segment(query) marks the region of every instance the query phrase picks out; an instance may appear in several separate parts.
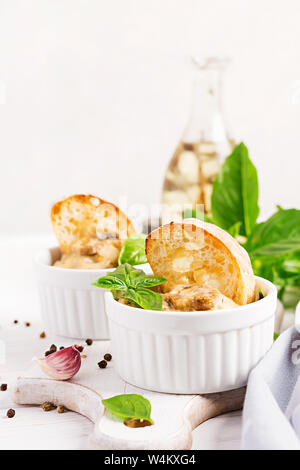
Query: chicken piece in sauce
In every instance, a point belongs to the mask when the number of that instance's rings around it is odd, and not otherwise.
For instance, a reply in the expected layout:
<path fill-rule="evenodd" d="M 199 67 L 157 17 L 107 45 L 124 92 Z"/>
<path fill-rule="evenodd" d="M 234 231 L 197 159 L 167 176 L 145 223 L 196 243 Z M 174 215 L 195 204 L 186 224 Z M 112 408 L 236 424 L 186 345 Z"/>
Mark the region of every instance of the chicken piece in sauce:
<path fill-rule="evenodd" d="M 217 310 L 237 307 L 238 305 L 233 301 L 224 295 L 217 289 L 209 286 L 189 285 L 178 285 L 167 293 L 163 294 L 163 310 L 168 311 L 182 311 L 189 312 L 194 311 Z"/>

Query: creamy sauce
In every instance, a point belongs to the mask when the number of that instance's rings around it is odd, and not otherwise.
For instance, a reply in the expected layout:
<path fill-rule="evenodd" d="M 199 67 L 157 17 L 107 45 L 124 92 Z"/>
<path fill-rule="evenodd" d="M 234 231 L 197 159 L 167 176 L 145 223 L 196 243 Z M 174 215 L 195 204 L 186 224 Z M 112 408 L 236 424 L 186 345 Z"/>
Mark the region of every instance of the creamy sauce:
<path fill-rule="evenodd" d="M 82 244 L 74 245 L 71 252 L 69 253 L 62 254 L 61 259 L 55 262 L 53 266 L 70 269 L 100 269 L 113 268 L 118 266 L 118 258 L 123 242 L 117 239 L 112 239 L 100 240 L 96 239 L 86 244 Z"/>
<path fill-rule="evenodd" d="M 218 310 L 230 308 L 234 308 L 238 306 L 234 301 L 224 295 L 217 289 L 213 287 L 204 285 L 200 286 L 195 284 L 193 285 L 178 285 L 163 295 L 163 310 L 168 311 L 197 311 Z"/>

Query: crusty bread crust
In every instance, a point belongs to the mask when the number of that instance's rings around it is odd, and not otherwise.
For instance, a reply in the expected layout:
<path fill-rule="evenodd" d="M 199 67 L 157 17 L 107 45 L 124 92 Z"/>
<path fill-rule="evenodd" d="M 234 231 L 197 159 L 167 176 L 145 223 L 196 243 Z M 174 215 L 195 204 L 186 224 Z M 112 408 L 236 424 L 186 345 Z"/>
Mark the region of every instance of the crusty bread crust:
<path fill-rule="evenodd" d="M 250 259 L 247 253 L 232 236 L 217 226 L 195 219 L 185 219 L 184 221 L 165 225 L 151 232 L 146 239 L 146 252 L 149 263 L 155 275 L 164 277 L 168 279 L 168 283 L 164 284 L 164 289 L 169 291 L 174 285 L 183 284 L 194 284 L 211 286 L 215 288 L 238 304 L 243 305 L 257 300 L 258 294 Z"/>
<path fill-rule="evenodd" d="M 115 205 L 111 203 L 92 195 L 74 195 L 54 204 L 51 210 L 51 220 L 54 232 L 59 243 L 62 253 L 66 254 L 74 252 L 74 246 L 79 248 L 90 244 L 91 240 L 99 239 L 111 236 L 123 240 L 135 233 L 134 226 L 124 213 Z"/>

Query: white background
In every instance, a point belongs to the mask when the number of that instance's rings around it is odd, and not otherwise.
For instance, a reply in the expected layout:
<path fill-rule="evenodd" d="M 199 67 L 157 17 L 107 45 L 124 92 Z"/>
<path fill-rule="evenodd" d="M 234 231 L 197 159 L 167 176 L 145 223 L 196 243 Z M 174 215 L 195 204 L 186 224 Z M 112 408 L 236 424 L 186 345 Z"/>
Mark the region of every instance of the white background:
<path fill-rule="evenodd" d="M 2 235 L 38 233 L 50 231 L 49 208 L 54 201 L 72 193 L 90 192 L 116 202 L 126 195 L 129 203 L 140 202 L 148 204 L 159 201 L 163 173 L 185 125 L 188 113 L 192 70 L 188 58 L 191 54 L 213 55 L 222 54 L 232 56 L 233 64 L 228 74 L 228 112 L 233 133 L 237 140 L 242 139 L 249 145 L 251 157 L 258 168 L 260 180 L 260 200 L 263 217 L 270 215 L 278 202 L 285 207 L 300 207 L 299 181 L 300 73 L 300 2 L 295 0 L 67 0 L 0 0 L 0 148 L 1 170 L 0 192 L 1 208 L 0 229 Z"/>

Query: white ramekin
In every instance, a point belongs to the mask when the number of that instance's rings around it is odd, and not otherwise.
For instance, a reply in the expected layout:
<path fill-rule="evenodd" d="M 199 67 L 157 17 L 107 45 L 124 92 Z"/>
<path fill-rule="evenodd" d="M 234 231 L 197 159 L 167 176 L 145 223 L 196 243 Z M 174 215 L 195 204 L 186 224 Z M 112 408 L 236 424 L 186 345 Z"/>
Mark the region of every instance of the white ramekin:
<path fill-rule="evenodd" d="M 60 249 L 56 246 L 55 248 L 42 250 L 37 253 L 34 259 L 35 270 L 36 272 L 41 306 L 42 320 L 46 329 L 50 333 L 62 336 L 83 339 L 109 339 L 109 332 L 107 316 L 105 312 L 104 295 L 103 290 L 91 285 L 91 283 L 113 269 L 98 270 L 66 269 L 52 266 L 53 262 L 59 259 L 61 255 Z"/>
<path fill-rule="evenodd" d="M 233 309 L 197 312 L 165 312 L 146 310 L 127 306 L 114 300 L 110 292 L 105 293 L 106 309 L 109 321 L 114 361 L 118 373 L 126 381 L 136 386 L 154 391 L 185 394 L 211 393 L 234 389 L 246 385 L 249 373 L 271 347 L 273 340 L 277 293 L 276 287 L 268 281 L 257 277 L 257 283 L 266 297 L 256 302 Z"/>
<path fill-rule="evenodd" d="M 39 291 L 42 319 L 46 330 L 50 333 L 57 335 L 74 338 L 83 339 L 91 338 L 92 339 L 104 340 L 110 338 L 108 322 L 105 309 L 104 295 L 105 291 L 92 285 L 95 280 L 115 269 L 68 269 L 52 266 L 53 263 L 61 257 L 61 252 L 59 247 L 53 248 L 40 250 L 34 257 L 34 263 Z M 148 264 L 144 264 L 136 267 L 142 269 L 147 273 L 151 272 L 150 268 Z"/>

